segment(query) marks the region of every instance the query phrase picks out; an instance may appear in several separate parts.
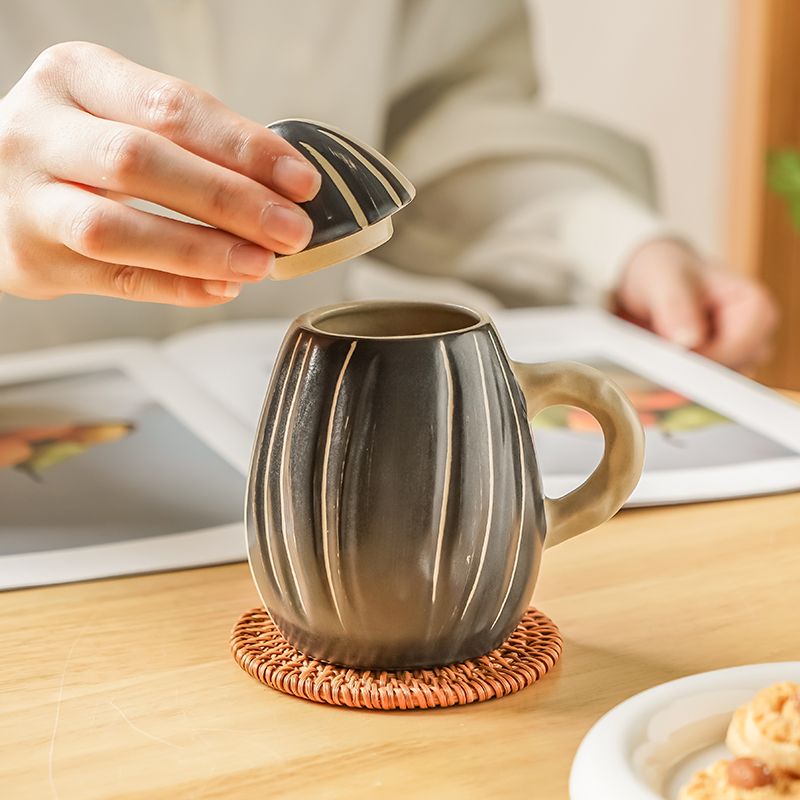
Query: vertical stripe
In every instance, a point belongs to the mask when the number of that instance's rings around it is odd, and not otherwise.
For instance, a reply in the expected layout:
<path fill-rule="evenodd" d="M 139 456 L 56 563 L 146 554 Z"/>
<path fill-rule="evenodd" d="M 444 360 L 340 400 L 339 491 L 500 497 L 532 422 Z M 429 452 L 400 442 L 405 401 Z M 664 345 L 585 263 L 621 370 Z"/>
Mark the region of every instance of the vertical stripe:
<path fill-rule="evenodd" d="M 337 380 L 331 406 L 323 463 L 321 497 L 321 511 L 323 531 L 323 553 L 326 572 L 332 600 L 339 620 L 343 623 L 341 611 L 333 579 L 333 560 L 335 556 L 338 572 L 339 559 L 338 544 L 338 536 L 335 537 L 334 548 L 331 547 L 331 529 L 329 523 L 328 495 L 327 490 L 330 455 L 335 417 L 338 404 L 338 400 L 345 373 L 357 344 L 355 340 L 351 345 Z M 338 516 L 338 497 L 335 511 Z M 331 549 L 335 550 L 332 556 Z"/>
<path fill-rule="evenodd" d="M 289 483 L 290 479 L 289 457 L 291 434 L 294 428 L 297 402 L 310 353 L 312 349 L 310 341 L 306 347 L 289 407 L 286 416 L 286 431 L 283 439 L 279 469 L 281 508 L 281 526 L 285 552 L 289 553 L 288 561 L 290 568 L 298 602 L 303 611 L 307 615 L 308 610 L 303 598 L 295 563 L 300 558 L 295 541 L 294 546 L 290 548 L 288 540 L 289 529 L 293 527 L 293 520 L 288 518 L 292 513 L 292 508 Z"/>
<path fill-rule="evenodd" d="M 272 529 L 272 496 L 270 476 L 275 442 L 278 430 L 282 420 L 284 403 L 289 383 L 293 372 L 296 354 L 303 337 L 299 335 L 289 360 L 276 411 L 267 451 L 268 455 L 265 470 L 266 479 L 264 484 L 265 492 L 266 517 L 268 524 L 268 530 Z M 286 587 L 282 575 L 282 569 L 276 560 L 272 545 L 272 537 L 268 533 L 266 537 L 268 556 L 271 569 L 280 590 L 282 594 L 286 594 Z M 284 440 L 288 432 L 287 426 L 284 425 Z M 284 535 L 282 530 L 280 535 Z"/>
<path fill-rule="evenodd" d="M 368 221 L 361 207 L 350 189 L 345 182 L 341 175 L 325 157 L 307 143 L 303 142 L 299 142 L 313 157 L 325 171 L 331 179 L 339 191 L 349 207 L 354 216 L 357 223 L 361 229 L 368 227 Z"/>
<path fill-rule="evenodd" d="M 491 431 L 491 420 L 485 371 L 482 357 L 480 351 L 478 337 L 474 336 L 474 340 L 480 371 L 486 421 L 489 477 L 489 500 L 486 527 L 484 534 L 484 538 L 474 582 L 463 611 L 461 617 L 463 619 L 475 595 L 482 573 L 485 561 L 491 529 L 494 503 L 494 481 L 495 483 L 493 445 Z"/>
<path fill-rule="evenodd" d="M 522 537 L 526 507 L 526 491 L 525 468 L 522 428 L 520 422 L 518 405 L 515 401 L 503 362 L 504 360 L 493 337 L 490 337 L 501 364 L 501 369 L 509 397 L 510 405 L 514 412 L 518 441 L 520 464 L 520 482 L 521 500 L 518 531 L 513 566 L 504 597 L 500 605 L 498 613 L 490 628 L 494 628 L 503 612 L 514 582 L 518 566 L 521 549 Z"/>
<path fill-rule="evenodd" d="M 399 207 L 403 205 L 402 201 L 395 190 L 383 174 L 361 153 L 353 147 L 344 139 L 336 135 L 331 131 L 321 128 L 317 130 L 332 139 L 346 149 L 364 165 L 376 178 L 383 186 L 387 193 L 395 204 Z"/>
<path fill-rule="evenodd" d="M 451 367 L 444 342 L 439 341 L 448 386 L 447 403 L 447 448 L 445 460 L 445 472 L 443 485 L 439 527 L 434 564 L 432 591 L 432 603 L 435 603 L 438 583 L 448 503 L 451 475 L 454 404 L 453 393 L 453 381 Z"/>

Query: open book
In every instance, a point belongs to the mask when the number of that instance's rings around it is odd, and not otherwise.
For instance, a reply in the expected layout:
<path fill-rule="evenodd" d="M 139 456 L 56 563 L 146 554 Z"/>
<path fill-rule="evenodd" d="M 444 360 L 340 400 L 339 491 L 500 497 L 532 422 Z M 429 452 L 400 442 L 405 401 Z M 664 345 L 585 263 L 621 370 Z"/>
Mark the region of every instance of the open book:
<path fill-rule="evenodd" d="M 164 341 L 116 340 L 0 357 L 0 589 L 245 560 L 243 509 L 246 478 L 255 431 L 274 362 L 289 320 L 229 322 L 193 329 Z M 800 490 L 800 407 L 757 384 L 600 311 L 574 308 L 502 311 L 493 316 L 510 357 L 517 361 L 575 360 L 605 370 L 631 397 L 645 425 L 647 447 L 644 474 L 628 505 L 683 503 Z M 558 497 L 578 485 L 599 461 L 603 439 L 591 416 L 573 409 L 558 407 L 544 411 L 532 424 L 545 492 Z"/>

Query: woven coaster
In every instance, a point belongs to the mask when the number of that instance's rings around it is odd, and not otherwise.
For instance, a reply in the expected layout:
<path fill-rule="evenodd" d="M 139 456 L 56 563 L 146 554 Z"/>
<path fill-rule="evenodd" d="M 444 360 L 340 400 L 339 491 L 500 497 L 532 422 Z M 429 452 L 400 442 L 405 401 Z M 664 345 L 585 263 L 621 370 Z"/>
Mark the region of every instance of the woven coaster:
<path fill-rule="evenodd" d="M 264 684 L 288 694 L 317 702 L 340 706 L 381 710 L 407 710 L 467 704 L 517 692 L 544 676 L 559 659 L 562 648 L 562 639 L 556 626 L 548 617 L 533 608 L 529 608 L 519 625 L 502 646 L 480 658 L 436 668 L 392 671 L 362 670 L 335 666 L 306 657 L 284 639 L 265 610 L 259 607 L 244 614 L 231 632 L 231 647 L 235 660 L 244 670 Z"/>

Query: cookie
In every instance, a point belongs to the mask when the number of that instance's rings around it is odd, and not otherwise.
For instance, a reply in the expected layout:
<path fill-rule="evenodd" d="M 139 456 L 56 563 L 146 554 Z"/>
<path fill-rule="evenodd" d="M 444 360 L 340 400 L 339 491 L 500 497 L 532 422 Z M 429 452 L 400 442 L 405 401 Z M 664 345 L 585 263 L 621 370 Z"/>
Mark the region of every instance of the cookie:
<path fill-rule="evenodd" d="M 779 769 L 772 769 L 762 762 L 749 758 L 738 758 L 734 760 L 720 760 L 711 766 L 696 773 L 680 791 L 677 800 L 777 800 L 791 798 L 800 798 L 800 782 L 791 775 Z"/>
<path fill-rule="evenodd" d="M 800 685 L 786 681 L 769 686 L 760 692 L 749 702 L 735 712 L 726 737 L 726 743 L 734 756 L 754 758 L 767 763 L 773 767 L 789 771 L 800 777 Z"/>

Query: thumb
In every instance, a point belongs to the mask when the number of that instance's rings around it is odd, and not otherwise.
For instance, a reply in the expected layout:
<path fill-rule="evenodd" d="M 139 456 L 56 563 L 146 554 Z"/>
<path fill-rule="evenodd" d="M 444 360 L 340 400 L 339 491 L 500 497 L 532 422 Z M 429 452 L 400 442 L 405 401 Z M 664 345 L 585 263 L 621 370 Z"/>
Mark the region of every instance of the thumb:
<path fill-rule="evenodd" d="M 623 277 L 618 296 L 622 304 L 634 317 L 656 334 L 688 349 L 700 348 L 709 336 L 709 323 L 706 311 L 705 293 L 695 256 L 684 246 L 674 241 L 655 241 L 641 248 L 630 261 Z"/>
<path fill-rule="evenodd" d="M 687 349 L 694 349 L 704 344 L 708 337 L 708 323 L 705 311 L 702 289 L 695 275 L 681 269 L 655 271 L 648 286 L 650 319 L 653 332 Z"/>

